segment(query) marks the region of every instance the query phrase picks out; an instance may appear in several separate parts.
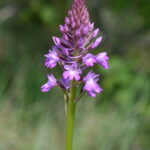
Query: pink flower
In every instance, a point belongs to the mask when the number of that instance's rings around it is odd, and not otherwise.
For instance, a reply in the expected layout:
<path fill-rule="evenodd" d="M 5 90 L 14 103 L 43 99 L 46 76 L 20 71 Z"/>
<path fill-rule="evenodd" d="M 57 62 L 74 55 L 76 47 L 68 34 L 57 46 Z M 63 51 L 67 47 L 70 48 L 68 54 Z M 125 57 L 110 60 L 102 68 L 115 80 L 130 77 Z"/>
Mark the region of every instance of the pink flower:
<path fill-rule="evenodd" d="M 99 79 L 99 77 L 98 79 L 99 75 L 96 75 L 94 72 L 93 74 L 91 70 L 87 75 L 88 76 L 84 77 L 83 82 L 84 80 L 85 86 L 84 84 L 83 90 L 87 91 L 89 95 L 89 96 L 94 97 L 96 97 L 96 93 L 100 93 L 102 90 L 98 84 L 97 83 Z"/>
<path fill-rule="evenodd" d="M 50 91 L 51 88 L 55 86 L 57 86 L 57 81 L 55 77 L 51 74 L 49 75 L 48 73 L 47 78 L 48 76 L 48 80 L 41 88 L 42 93 L 43 92 L 47 92 Z"/>
<path fill-rule="evenodd" d="M 53 50 L 49 50 L 49 53 L 45 55 L 46 58 L 45 62 L 45 66 L 48 68 L 54 68 L 57 64 L 58 61 L 59 63 L 59 58 L 57 53 L 56 48 L 57 47 L 53 46 Z"/>
<path fill-rule="evenodd" d="M 107 52 L 101 52 L 103 53 L 99 53 L 96 57 L 97 63 L 101 65 L 104 69 L 109 69 L 109 67 L 108 63 L 109 57 L 107 56 Z"/>
<path fill-rule="evenodd" d="M 64 66 L 65 71 L 66 70 L 63 74 L 64 79 L 74 80 L 75 78 L 76 81 L 80 80 L 80 75 L 78 75 L 82 73 L 80 69 L 77 68 L 77 63 L 73 63 L 71 66 L 67 65 Z"/>
<path fill-rule="evenodd" d="M 82 58 L 83 63 L 87 66 L 91 66 L 91 67 L 95 65 L 93 64 L 97 62 L 95 56 L 90 53 L 87 53 L 89 54 L 85 54 L 87 55 Z"/>

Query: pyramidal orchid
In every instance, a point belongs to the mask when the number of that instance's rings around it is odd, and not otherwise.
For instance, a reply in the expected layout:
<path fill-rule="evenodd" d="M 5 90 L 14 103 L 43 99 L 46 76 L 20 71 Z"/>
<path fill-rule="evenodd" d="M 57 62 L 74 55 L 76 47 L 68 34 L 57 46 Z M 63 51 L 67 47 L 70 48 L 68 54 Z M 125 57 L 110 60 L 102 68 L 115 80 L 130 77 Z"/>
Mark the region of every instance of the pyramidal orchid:
<path fill-rule="evenodd" d="M 99 75 L 95 74 L 92 70 L 92 67 L 96 64 L 100 65 L 105 69 L 109 69 L 108 60 L 109 59 L 106 52 L 102 52 L 96 55 L 92 54 L 93 50 L 99 46 L 102 40 L 102 36 L 99 36 L 100 29 L 94 27 L 94 23 L 90 22 L 89 13 L 85 4 L 85 0 L 74 0 L 72 6 L 71 10 L 68 11 L 68 15 L 65 19 L 65 23 L 59 27 L 62 36 L 60 37 L 53 36 L 54 45 L 52 47 L 49 51 L 45 56 L 45 66 L 50 69 L 51 69 L 59 65 L 61 69 L 62 73 L 59 79 L 57 79 L 51 74 L 47 74 L 48 80 L 41 88 L 41 92 L 46 92 L 50 91 L 53 87 L 57 86 L 61 88 L 64 93 L 67 108 L 66 112 L 67 114 L 66 125 L 67 123 L 66 138 L 66 150 L 72 150 L 73 132 L 74 120 L 76 104 L 83 94 L 87 92 L 90 97 L 96 97 L 96 94 L 100 93 L 103 91 L 98 83 L 99 79 Z M 77 87 L 80 88 L 80 92 L 77 96 Z"/>

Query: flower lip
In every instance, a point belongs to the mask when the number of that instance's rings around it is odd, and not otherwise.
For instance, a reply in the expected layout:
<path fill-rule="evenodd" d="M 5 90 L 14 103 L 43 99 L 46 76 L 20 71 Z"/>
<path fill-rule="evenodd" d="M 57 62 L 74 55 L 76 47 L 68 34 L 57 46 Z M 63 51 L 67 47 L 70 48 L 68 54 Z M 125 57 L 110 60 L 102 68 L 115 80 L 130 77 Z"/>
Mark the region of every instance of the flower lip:
<path fill-rule="evenodd" d="M 90 53 L 86 54 L 82 59 L 82 61 L 85 65 L 90 67 L 91 65 L 91 67 L 95 65 L 93 64 L 97 62 L 95 56 Z"/>
<path fill-rule="evenodd" d="M 45 56 L 46 57 L 45 62 L 45 66 L 48 68 L 53 68 L 58 64 L 56 63 L 60 61 L 58 60 L 60 60 L 56 51 L 55 47 L 53 47 L 53 50 L 49 50 L 49 53 L 43 56 Z"/>
<path fill-rule="evenodd" d="M 82 73 L 80 69 L 78 69 L 77 64 L 76 62 L 73 62 L 73 64 L 69 66 L 70 65 L 65 65 L 64 68 L 66 70 L 63 74 L 64 79 L 68 79 L 71 80 L 75 79 L 77 81 L 81 80 L 80 79 L 80 74 Z"/>
<path fill-rule="evenodd" d="M 87 75 L 87 76 L 83 78 L 83 80 L 85 84 L 83 88 L 83 90 L 88 92 L 89 96 L 95 97 L 97 92 L 98 93 L 99 93 L 103 90 L 101 88 L 97 83 L 99 79 L 98 80 L 99 75 L 96 75 L 94 72 L 93 74 L 91 70 Z"/>
<path fill-rule="evenodd" d="M 103 53 L 99 53 L 96 57 L 97 63 L 101 65 L 104 69 L 109 69 L 109 67 L 108 63 L 109 57 L 107 56 L 107 52 L 101 52 Z"/>
<path fill-rule="evenodd" d="M 57 82 L 56 78 L 51 74 L 48 74 L 47 76 L 48 80 L 45 84 L 41 86 L 41 91 L 43 92 L 47 92 L 51 90 L 51 88 L 58 85 Z"/>

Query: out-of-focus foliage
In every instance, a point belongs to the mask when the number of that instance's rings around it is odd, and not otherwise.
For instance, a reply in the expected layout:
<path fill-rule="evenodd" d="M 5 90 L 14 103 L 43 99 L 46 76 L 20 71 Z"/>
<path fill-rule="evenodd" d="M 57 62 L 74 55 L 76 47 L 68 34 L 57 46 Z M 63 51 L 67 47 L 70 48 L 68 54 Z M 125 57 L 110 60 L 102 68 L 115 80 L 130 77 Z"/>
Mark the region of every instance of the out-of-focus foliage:
<path fill-rule="evenodd" d="M 75 140 L 75 149 L 80 150 L 150 150 L 150 144 L 149 140 L 150 136 L 150 106 L 149 102 L 150 98 L 150 71 L 149 62 L 150 53 L 149 49 L 150 45 L 150 16 L 150 2 L 147 0 L 92 0 L 88 0 L 87 3 L 91 14 L 91 18 L 101 30 L 104 39 L 102 44 L 97 50 L 97 52 L 105 49 L 108 53 L 110 58 L 110 70 L 102 70 L 99 66 L 95 66 L 95 72 L 99 72 L 103 76 L 100 83 L 105 91 L 94 100 L 86 96 L 80 102 L 78 107 Z M 58 150 L 63 149 L 64 141 L 65 118 L 63 96 L 60 90 L 55 88 L 51 92 L 44 94 L 39 91 L 40 87 L 46 80 L 45 74 L 49 72 L 44 66 L 44 55 L 52 44 L 51 35 L 61 35 L 58 31 L 58 26 L 63 23 L 63 20 L 71 4 L 71 0 L 1 0 L 0 3 L 0 150 L 39 150 L 43 149 Z M 56 74 L 59 74 L 59 69 L 56 69 Z"/>

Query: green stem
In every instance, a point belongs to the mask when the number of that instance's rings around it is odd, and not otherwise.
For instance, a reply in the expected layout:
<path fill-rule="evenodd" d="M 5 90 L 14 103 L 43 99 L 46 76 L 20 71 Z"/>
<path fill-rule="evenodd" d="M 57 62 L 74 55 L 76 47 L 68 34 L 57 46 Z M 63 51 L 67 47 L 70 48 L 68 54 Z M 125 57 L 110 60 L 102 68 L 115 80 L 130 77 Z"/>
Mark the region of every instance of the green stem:
<path fill-rule="evenodd" d="M 70 92 L 69 99 L 68 98 L 67 113 L 66 128 L 66 150 L 72 150 L 73 140 L 74 124 L 75 113 L 76 105 L 75 101 L 76 91 L 76 87 L 74 83 L 74 81 L 71 82 Z"/>

